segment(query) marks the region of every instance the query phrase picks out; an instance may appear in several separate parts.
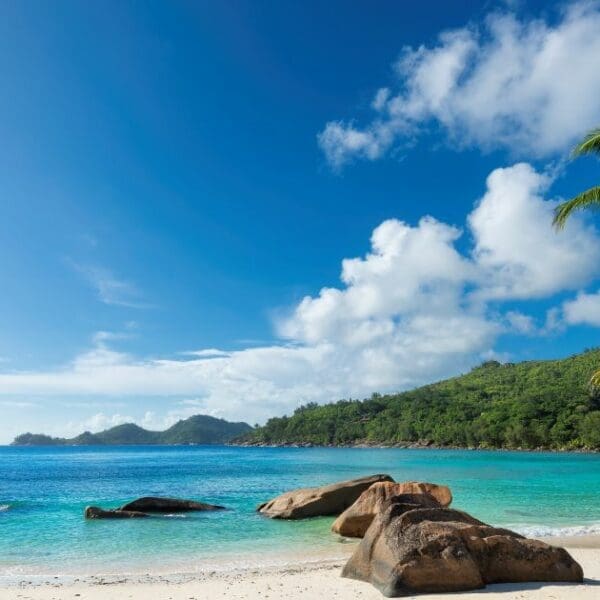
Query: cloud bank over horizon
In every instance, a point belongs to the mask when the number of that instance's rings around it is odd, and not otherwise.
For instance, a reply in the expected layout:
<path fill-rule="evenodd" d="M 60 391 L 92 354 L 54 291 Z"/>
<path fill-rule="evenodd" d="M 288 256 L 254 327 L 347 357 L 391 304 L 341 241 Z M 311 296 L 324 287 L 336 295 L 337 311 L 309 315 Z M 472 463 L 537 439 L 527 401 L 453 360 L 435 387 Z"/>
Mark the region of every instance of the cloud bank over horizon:
<path fill-rule="evenodd" d="M 485 192 L 465 218 L 465 231 L 426 215 L 414 226 L 397 219 L 387 219 L 373 230 L 367 255 L 342 260 L 341 283 L 302 299 L 274 324 L 281 343 L 231 351 L 215 348 L 183 352 L 180 358 L 142 358 L 118 351 L 119 334 L 96 332 L 92 348 L 57 370 L 0 373 L 0 402 L 27 402 L 32 396 L 47 406 L 73 398 L 163 398 L 164 411 L 148 411 L 145 407 L 140 414 L 96 412 L 86 419 L 48 427 L 48 433 L 66 435 L 86 429 L 96 430 L 131 420 L 158 430 L 192 414 L 201 413 L 254 423 L 291 411 L 305 402 L 323 402 L 405 389 L 457 373 L 495 354 L 494 345 L 501 334 L 540 335 L 550 329 L 585 322 L 600 326 L 600 295 L 585 289 L 600 275 L 600 234 L 577 215 L 559 235 L 550 228 L 555 201 L 544 199 L 552 179 L 525 162 L 493 170 L 487 179 Z M 513 302 L 550 298 L 570 292 L 573 298 L 551 311 L 552 328 L 513 308 Z M 35 403 L 21 410 L 37 410 Z"/>
<path fill-rule="evenodd" d="M 425 131 L 437 128 L 450 145 L 456 147 L 476 147 L 485 151 L 500 148 L 509 150 L 516 157 L 545 158 L 564 153 L 588 130 L 600 123 L 600 72 L 597 62 L 600 51 L 600 4 L 595 1 L 583 1 L 567 5 L 555 24 L 539 19 L 521 20 L 511 12 L 499 11 L 489 14 L 482 24 L 442 32 L 433 46 L 404 47 L 394 66 L 395 81 L 376 91 L 371 105 L 372 117 L 363 125 L 353 120 L 330 120 L 317 138 L 329 163 L 337 170 L 356 159 L 377 160 L 396 146 L 409 146 Z"/>

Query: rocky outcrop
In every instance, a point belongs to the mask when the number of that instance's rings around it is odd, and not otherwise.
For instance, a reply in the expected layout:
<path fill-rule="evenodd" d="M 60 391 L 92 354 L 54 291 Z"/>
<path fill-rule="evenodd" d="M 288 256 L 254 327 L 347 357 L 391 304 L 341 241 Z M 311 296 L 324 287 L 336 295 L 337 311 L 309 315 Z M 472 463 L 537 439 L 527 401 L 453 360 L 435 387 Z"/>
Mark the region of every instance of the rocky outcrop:
<path fill-rule="evenodd" d="M 169 498 L 161 497 L 143 497 L 137 499 L 122 506 L 117 510 L 124 511 L 139 511 L 147 513 L 169 513 L 199 511 L 205 511 L 224 510 L 225 507 L 216 505 L 208 504 L 186 499 Z"/>
<path fill-rule="evenodd" d="M 395 494 L 391 495 L 410 494 L 427 494 L 431 496 L 443 507 L 448 507 L 451 503 L 453 498 L 450 488 L 446 486 L 427 482 L 407 481 L 396 484 Z"/>
<path fill-rule="evenodd" d="M 463 512 L 446 508 L 414 509 L 407 503 L 391 501 L 388 507 L 377 515 L 355 551 L 343 569 L 342 576 L 370 582 L 387 597 L 397 597 L 422 593 L 454 592 L 481 588 L 490 583 L 538 581 L 560 581 L 581 582 L 583 577 L 582 569 L 564 549 L 551 546 L 539 541 L 529 540 L 509 530 L 492 527 Z"/>
<path fill-rule="evenodd" d="M 87 506 L 84 511 L 84 517 L 87 519 L 118 519 L 141 518 L 150 516 L 143 512 L 119 509 L 105 510 L 101 508 L 93 506 Z"/>
<path fill-rule="evenodd" d="M 386 481 L 394 482 L 390 475 L 378 474 L 372 476 L 336 483 L 321 487 L 299 489 L 287 492 L 261 505 L 257 509 L 260 513 L 271 518 L 284 519 L 301 519 L 309 517 L 338 515 L 355 502 L 360 495 L 373 484 Z"/>
<path fill-rule="evenodd" d="M 409 481 L 400 483 L 384 482 L 374 484 L 362 493 L 355 503 L 343 512 L 336 520 L 332 526 L 332 531 L 341 535 L 349 537 L 363 537 L 374 518 L 393 497 L 403 497 L 402 502 L 414 504 L 413 508 L 435 508 L 446 507 L 452 502 L 452 494 L 448 487 L 430 483 Z"/>

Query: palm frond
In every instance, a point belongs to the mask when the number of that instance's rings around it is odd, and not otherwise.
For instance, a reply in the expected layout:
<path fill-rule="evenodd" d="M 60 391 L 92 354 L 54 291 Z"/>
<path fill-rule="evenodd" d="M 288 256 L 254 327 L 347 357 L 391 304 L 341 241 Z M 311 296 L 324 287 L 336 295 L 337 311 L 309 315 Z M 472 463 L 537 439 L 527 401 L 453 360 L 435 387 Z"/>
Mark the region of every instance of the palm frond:
<path fill-rule="evenodd" d="M 592 375 L 590 382 L 591 386 L 594 388 L 600 389 L 600 370 L 596 370 Z"/>
<path fill-rule="evenodd" d="M 588 133 L 582 142 L 575 147 L 572 152 L 572 156 L 576 157 L 588 154 L 600 154 L 600 128 L 596 128 Z"/>
<path fill-rule="evenodd" d="M 573 198 L 558 205 L 555 210 L 553 225 L 558 229 L 564 228 L 567 220 L 574 211 L 595 206 L 597 205 L 600 209 L 600 186 L 596 186 Z"/>

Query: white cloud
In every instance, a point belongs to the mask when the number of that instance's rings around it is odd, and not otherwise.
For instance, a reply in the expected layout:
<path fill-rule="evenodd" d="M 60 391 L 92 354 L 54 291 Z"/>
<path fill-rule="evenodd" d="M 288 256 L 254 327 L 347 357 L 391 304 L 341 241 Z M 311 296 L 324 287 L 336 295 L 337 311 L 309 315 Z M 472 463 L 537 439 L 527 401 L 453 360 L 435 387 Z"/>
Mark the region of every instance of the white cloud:
<path fill-rule="evenodd" d="M 0 400 L 0 406 L 9 408 L 24 409 L 34 408 L 39 407 L 39 404 L 34 402 L 28 401 L 22 400 L 24 401 L 16 400 Z"/>
<path fill-rule="evenodd" d="M 0 395 L 15 401 L 32 397 L 61 405 L 69 398 L 90 399 L 90 408 L 101 398 L 129 400 L 112 415 L 102 411 L 69 426 L 97 430 L 133 419 L 150 429 L 164 429 L 179 419 L 199 412 L 234 420 L 261 421 L 269 416 L 288 413 L 300 404 L 310 401 L 322 402 L 408 388 L 465 370 L 484 357 L 494 356 L 495 340 L 504 333 L 538 335 L 533 319 L 514 307 L 514 301 L 553 297 L 556 293 L 589 285 L 600 273 L 600 238 L 577 214 L 562 234 L 551 229 L 553 202 L 542 198 L 550 179 L 524 163 L 512 167 L 493 171 L 487 179 L 487 189 L 466 220 L 470 244 L 458 244 L 463 233 L 459 228 L 425 216 L 414 227 L 395 218 L 384 221 L 372 232 L 370 250 L 364 257 L 344 259 L 341 266 L 341 284 L 302 299 L 276 326 L 282 342 L 232 351 L 211 348 L 188 352 L 176 359 L 141 359 L 113 349 L 122 335 L 103 331 L 93 337 L 93 347 L 59 370 L 0 373 Z M 568 322 L 600 322 L 600 295 L 581 295 L 563 309 Z M 552 324 L 557 325 L 558 314 L 552 313 Z M 134 411 L 143 405 L 145 414 Z"/>
<path fill-rule="evenodd" d="M 593 294 L 579 293 L 575 299 L 565 302 L 562 307 L 563 317 L 565 322 L 571 325 L 576 324 L 585 324 L 600 327 L 600 291 Z"/>
<path fill-rule="evenodd" d="M 96 432 L 100 431 L 126 423 L 130 423 L 134 420 L 133 417 L 119 414 L 107 415 L 100 411 L 85 421 L 79 426 L 76 428 L 71 424 L 70 429 L 76 429 L 78 433 L 80 433 L 85 430 L 87 431 Z"/>
<path fill-rule="evenodd" d="M 364 126 L 338 121 L 329 122 L 319 136 L 319 142 L 329 161 L 336 168 L 355 158 L 374 160 L 380 157 L 395 143 L 410 139 L 432 123 L 438 125 L 451 142 L 459 146 L 474 145 L 485 149 L 508 148 L 517 155 L 542 156 L 565 152 L 582 134 L 600 122 L 600 71 L 597 58 L 600 54 L 600 4 L 585 1 L 570 4 L 555 24 L 539 20 L 520 20 L 511 12 L 497 12 L 489 15 L 483 24 L 441 33 L 435 47 L 404 48 L 396 66 L 398 81 L 394 93 L 387 87 L 378 90 L 372 104 L 375 116 Z"/>
<path fill-rule="evenodd" d="M 515 299 L 546 297 L 561 290 L 578 289 L 600 272 L 600 240 L 595 230 L 577 219 L 571 221 L 564 232 L 558 233 L 552 228 L 553 209 L 557 203 L 544 200 L 542 196 L 550 183 L 549 176 L 536 172 L 529 164 L 521 163 L 508 168 L 494 170 L 487 179 L 487 190 L 478 205 L 468 218 L 475 242 L 473 255 L 480 271 L 481 282 L 477 294 L 486 298 Z"/>
<path fill-rule="evenodd" d="M 464 284 L 475 276 L 472 265 L 456 251 L 454 243 L 461 234 L 459 230 L 428 217 L 424 217 L 415 228 L 395 219 L 385 221 L 374 230 L 371 240 L 372 250 L 364 259 L 356 258 L 343 260 L 341 277 L 346 289 L 324 288 L 316 298 L 306 296 L 295 310 L 294 315 L 279 326 L 283 336 L 310 343 L 322 341 L 340 341 L 351 346 L 364 344 L 392 334 L 399 324 L 394 320 L 402 314 L 407 320 L 416 314 L 450 316 L 460 311 L 461 293 Z"/>
<path fill-rule="evenodd" d="M 184 355 L 191 356 L 195 356 L 203 358 L 209 358 L 224 357 L 229 356 L 230 353 L 225 351 L 213 348 L 204 349 L 192 351 L 188 351 L 181 353 Z"/>
<path fill-rule="evenodd" d="M 108 269 L 101 267 L 86 265 L 81 265 L 70 261 L 71 266 L 84 277 L 96 292 L 99 300 L 104 303 L 110 305 L 132 308 L 151 308 L 151 305 L 143 301 L 141 293 L 133 283 L 119 278 Z"/>
<path fill-rule="evenodd" d="M 510 311 L 506 313 L 506 319 L 509 326 L 509 329 L 517 333 L 528 335 L 536 333 L 537 329 L 535 323 L 535 321 L 532 316 L 524 314 L 518 311 Z"/>

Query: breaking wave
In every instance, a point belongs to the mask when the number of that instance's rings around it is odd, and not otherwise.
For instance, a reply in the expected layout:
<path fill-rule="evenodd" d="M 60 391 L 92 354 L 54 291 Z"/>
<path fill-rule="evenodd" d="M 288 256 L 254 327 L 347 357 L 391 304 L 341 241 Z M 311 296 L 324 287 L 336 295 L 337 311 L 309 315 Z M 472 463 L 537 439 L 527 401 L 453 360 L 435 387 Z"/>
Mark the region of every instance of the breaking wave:
<path fill-rule="evenodd" d="M 593 523 L 588 525 L 574 526 L 556 526 L 556 527 L 537 525 L 517 525 L 510 528 L 527 537 L 566 537 L 590 535 L 600 535 L 600 523 Z"/>

